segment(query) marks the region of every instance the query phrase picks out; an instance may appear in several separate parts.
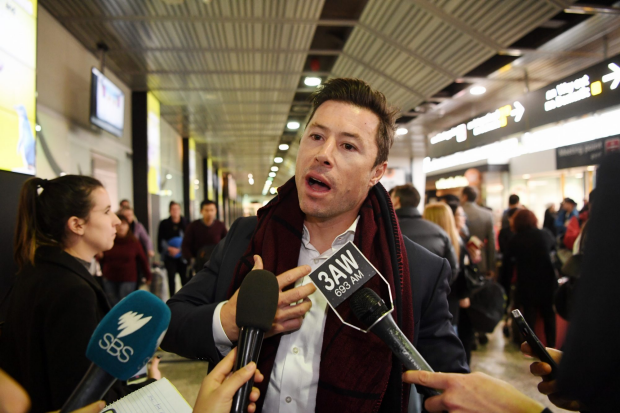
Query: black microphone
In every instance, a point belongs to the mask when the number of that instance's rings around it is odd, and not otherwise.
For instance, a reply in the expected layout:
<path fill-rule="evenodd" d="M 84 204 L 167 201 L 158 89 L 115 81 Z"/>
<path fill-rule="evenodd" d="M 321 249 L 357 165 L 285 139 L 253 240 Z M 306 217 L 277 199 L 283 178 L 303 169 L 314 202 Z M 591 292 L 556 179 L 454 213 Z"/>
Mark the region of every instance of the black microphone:
<path fill-rule="evenodd" d="M 363 325 L 367 326 L 376 335 L 387 344 L 390 349 L 404 365 L 407 370 L 422 370 L 434 372 L 433 370 L 399 328 L 395 322 L 383 300 L 372 290 L 368 288 L 363 288 L 357 292 L 351 297 L 350 306 L 353 312 Z M 430 397 L 440 394 L 437 390 L 425 388 Z"/>
<path fill-rule="evenodd" d="M 145 291 L 139 290 L 128 295 L 109 311 L 99 324 L 92 336 L 86 351 L 86 357 L 93 363 L 60 411 L 62 413 L 68 413 L 100 400 L 117 380 L 126 380 L 135 375 L 150 359 L 162 340 L 170 321 L 170 310 L 158 297 Z"/>
<path fill-rule="evenodd" d="M 237 353 L 233 371 L 237 371 L 253 361 L 257 363 L 265 332 L 271 328 L 278 307 L 279 285 L 274 274 L 265 270 L 252 270 L 244 279 L 240 287 L 237 300 L 236 323 L 240 330 L 239 338 L 237 346 Z M 231 413 L 247 413 L 249 398 L 254 382 L 253 377 L 237 391 L 233 399 Z"/>

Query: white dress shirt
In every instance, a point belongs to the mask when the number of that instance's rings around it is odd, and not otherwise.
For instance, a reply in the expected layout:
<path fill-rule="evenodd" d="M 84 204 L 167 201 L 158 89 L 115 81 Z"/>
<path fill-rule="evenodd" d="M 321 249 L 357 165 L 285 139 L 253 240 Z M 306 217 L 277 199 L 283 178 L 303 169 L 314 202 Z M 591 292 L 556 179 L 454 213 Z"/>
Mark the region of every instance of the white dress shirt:
<path fill-rule="evenodd" d="M 267 413 L 314 412 L 318 385 L 323 335 L 326 319 L 327 301 L 318 290 L 309 297 L 312 302 L 312 307 L 305 315 L 301 328 L 294 332 L 283 334 L 280 341 L 264 402 L 263 411 Z M 349 241 L 353 241 L 359 216 L 350 227 L 333 241 L 332 248 L 320 254 L 310 242 L 310 236 L 306 227 L 303 228 L 302 242 L 297 266 L 309 265 L 313 271 L 334 254 Z M 232 344 L 224 332 L 220 319 L 220 311 L 224 303 L 220 303 L 216 309 L 213 320 L 213 333 L 216 346 L 222 354 L 227 354 L 231 349 Z M 307 276 L 295 282 L 295 287 L 313 282 Z"/>

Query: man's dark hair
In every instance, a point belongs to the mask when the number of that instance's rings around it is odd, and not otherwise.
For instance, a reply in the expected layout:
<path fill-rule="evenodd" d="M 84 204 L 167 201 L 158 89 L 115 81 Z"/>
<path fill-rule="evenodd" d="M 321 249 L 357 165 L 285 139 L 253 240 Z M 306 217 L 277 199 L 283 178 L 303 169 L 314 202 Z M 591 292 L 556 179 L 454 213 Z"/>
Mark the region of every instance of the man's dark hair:
<path fill-rule="evenodd" d="M 376 139 L 378 151 L 373 167 L 385 162 L 388 158 L 389 152 L 394 140 L 394 136 L 396 128 L 395 123 L 396 118 L 399 112 L 396 108 L 390 106 L 382 93 L 372 89 L 370 85 L 360 79 L 336 78 L 325 82 L 322 87 L 315 92 L 309 97 L 312 104 L 312 112 L 306 127 L 307 127 L 319 106 L 324 103 L 331 100 L 351 104 L 355 106 L 369 110 L 379 118 L 379 122 Z"/>
<path fill-rule="evenodd" d="M 509 205 L 515 205 L 519 203 L 520 201 L 519 195 L 513 194 L 509 196 Z"/>
<path fill-rule="evenodd" d="M 462 193 L 466 198 L 468 202 L 475 202 L 478 196 L 478 192 L 474 187 L 468 186 L 464 188 L 463 187 Z"/>
<path fill-rule="evenodd" d="M 217 209 L 217 205 L 214 201 L 210 200 L 205 200 L 201 202 L 200 206 L 200 210 L 202 210 L 205 206 L 210 205 L 215 205 L 216 211 Z"/>
<path fill-rule="evenodd" d="M 454 215 L 456 215 L 457 210 L 460 205 L 460 201 L 459 197 L 453 194 L 448 194 L 441 196 L 439 199 L 450 207 Z"/>
<path fill-rule="evenodd" d="M 169 206 L 169 211 L 170 211 L 173 205 L 179 205 L 180 208 L 180 204 L 178 202 L 174 201 L 170 201 Z"/>
<path fill-rule="evenodd" d="M 129 203 L 131 202 L 127 199 L 122 199 L 119 203 L 119 205 L 121 205 L 126 202 Z"/>
<path fill-rule="evenodd" d="M 415 187 L 411 184 L 405 184 L 394 188 L 394 196 L 399 198 L 401 207 L 415 207 L 417 208 L 421 200 L 421 196 Z"/>
<path fill-rule="evenodd" d="M 564 203 L 569 203 L 575 206 L 578 204 L 571 198 L 568 198 L 568 197 L 563 200 Z"/>

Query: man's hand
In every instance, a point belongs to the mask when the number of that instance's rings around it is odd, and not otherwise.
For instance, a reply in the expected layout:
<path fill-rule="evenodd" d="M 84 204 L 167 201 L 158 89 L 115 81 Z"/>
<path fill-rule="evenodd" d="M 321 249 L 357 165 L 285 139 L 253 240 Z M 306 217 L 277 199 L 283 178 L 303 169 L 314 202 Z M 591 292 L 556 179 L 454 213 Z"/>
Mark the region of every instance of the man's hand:
<path fill-rule="evenodd" d="M 157 356 L 152 358 L 148 366 L 147 371 L 147 377 L 150 379 L 160 380 L 162 377 L 162 375 L 158 367 L 161 357 Z"/>
<path fill-rule="evenodd" d="M 272 327 L 266 334 L 265 337 L 271 336 L 281 333 L 296 330 L 300 328 L 303 320 L 303 316 L 310 310 L 312 304 L 308 296 L 316 291 L 316 287 L 312 283 L 297 287 L 283 292 L 283 288 L 294 283 L 298 280 L 309 274 L 311 270 L 310 266 L 305 265 L 294 268 L 283 273 L 276 277 L 280 288 L 278 306 Z M 222 306 L 220 315 L 220 319 L 224 330 L 230 341 L 238 341 L 239 329 L 236 324 L 236 315 L 237 299 L 239 290 L 237 290 L 227 303 Z M 263 264 L 260 256 L 254 255 L 255 263 L 253 270 L 259 269 L 263 269 Z M 299 304 L 291 305 L 291 304 L 301 301 Z"/>
<path fill-rule="evenodd" d="M 252 362 L 234 373 L 230 375 L 236 356 L 237 350 L 235 347 L 228 355 L 217 364 L 213 370 L 203 381 L 193 411 L 195 413 L 229 413 L 231 409 L 233 397 L 239 388 L 254 376 L 254 381 L 258 383 L 262 381 L 264 377 L 256 367 L 256 363 Z M 253 413 L 256 409 L 255 403 L 258 399 L 261 393 L 254 386 L 249 396 L 250 400 L 248 407 L 248 413 Z"/>
<path fill-rule="evenodd" d="M 550 365 L 544 362 L 535 362 L 530 365 L 530 370 L 533 375 L 537 377 L 541 377 L 542 381 L 538 385 L 539 392 L 548 396 L 549 400 L 555 405 L 566 410 L 577 411 L 584 409 L 584 407 L 578 401 L 566 399 L 557 393 L 557 384 L 556 380 L 550 380 L 548 377 L 552 370 Z M 562 356 L 562 352 L 556 349 L 550 348 L 546 348 L 551 357 L 559 364 Z M 521 351 L 526 355 L 534 357 L 531 348 L 525 341 L 521 346 Z"/>
<path fill-rule="evenodd" d="M 176 256 L 180 251 L 180 249 L 178 248 L 172 247 L 170 246 L 167 248 L 168 254 L 171 258 L 172 257 Z"/>
<path fill-rule="evenodd" d="M 433 373 L 425 371 L 408 371 L 403 374 L 403 381 L 444 391 L 441 395 L 428 398 L 423 406 L 430 412 L 444 412 L 442 411 L 465 413 L 541 413 L 545 406 L 531 399 L 506 382 L 494 378 L 480 372 L 469 374 Z"/>

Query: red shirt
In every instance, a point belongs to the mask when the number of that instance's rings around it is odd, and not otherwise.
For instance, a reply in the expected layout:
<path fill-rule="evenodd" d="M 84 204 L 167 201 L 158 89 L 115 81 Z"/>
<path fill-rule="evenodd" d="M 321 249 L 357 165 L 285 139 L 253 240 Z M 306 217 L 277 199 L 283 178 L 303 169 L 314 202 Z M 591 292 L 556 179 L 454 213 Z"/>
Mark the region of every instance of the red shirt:
<path fill-rule="evenodd" d="M 107 279 L 114 282 L 136 282 L 138 274 L 138 264 L 141 267 L 146 279 L 150 281 L 151 277 L 151 272 L 141 245 L 135 237 L 131 236 L 123 238 L 117 237 L 111 250 L 104 252 L 104 257 L 100 260 L 103 276 Z"/>
<path fill-rule="evenodd" d="M 216 245 L 226 236 L 227 230 L 223 222 L 216 220 L 208 227 L 201 218 L 192 222 L 187 228 L 183 238 L 182 249 L 182 254 L 184 258 L 189 259 L 196 257 L 199 249 L 207 245 Z"/>

